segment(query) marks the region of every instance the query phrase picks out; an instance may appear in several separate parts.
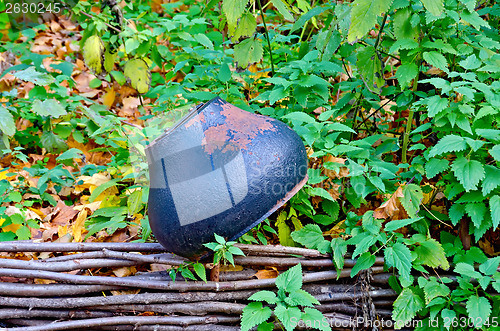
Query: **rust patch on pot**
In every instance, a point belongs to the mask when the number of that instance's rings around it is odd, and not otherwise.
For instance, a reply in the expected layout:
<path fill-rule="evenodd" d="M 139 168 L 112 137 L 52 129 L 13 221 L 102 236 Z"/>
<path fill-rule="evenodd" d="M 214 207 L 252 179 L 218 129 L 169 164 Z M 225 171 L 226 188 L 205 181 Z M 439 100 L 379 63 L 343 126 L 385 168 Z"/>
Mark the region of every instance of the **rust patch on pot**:
<path fill-rule="evenodd" d="M 222 152 L 226 152 L 230 150 L 236 150 L 236 147 L 231 144 L 228 144 L 228 141 L 230 138 L 227 125 L 224 124 L 211 127 L 204 131 L 205 136 L 202 140 L 202 144 L 206 153 L 211 154 L 217 150 L 221 150 Z"/>
<path fill-rule="evenodd" d="M 222 105 L 223 110 L 219 113 L 226 118 L 226 125 L 231 129 L 231 133 L 235 142 L 241 150 L 245 150 L 250 143 L 259 135 L 267 131 L 276 131 L 276 128 L 272 124 L 270 120 L 263 116 L 242 110 L 228 103 Z"/>
<path fill-rule="evenodd" d="M 205 123 L 205 121 L 206 121 L 203 113 L 201 112 L 199 113 L 191 119 L 185 124 L 185 127 L 188 128 L 196 123 Z"/>

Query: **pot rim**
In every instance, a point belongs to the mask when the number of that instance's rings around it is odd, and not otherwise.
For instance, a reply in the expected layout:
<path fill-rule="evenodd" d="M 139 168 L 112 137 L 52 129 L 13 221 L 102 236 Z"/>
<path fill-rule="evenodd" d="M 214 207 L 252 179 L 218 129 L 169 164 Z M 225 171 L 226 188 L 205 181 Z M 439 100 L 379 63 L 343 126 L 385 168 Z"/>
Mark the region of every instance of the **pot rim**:
<path fill-rule="evenodd" d="M 196 115 L 198 114 L 205 108 L 215 100 L 219 99 L 219 97 L 216 97 L 207 102 L 198 104 L 190 109 L 190 111 L 171 127 L 165 129 L 163 133 L 148 144 L 145 148 L 146 151 L 152 148 L 161 140 L 166 137 L 172 132 L 187 122 Z"/>

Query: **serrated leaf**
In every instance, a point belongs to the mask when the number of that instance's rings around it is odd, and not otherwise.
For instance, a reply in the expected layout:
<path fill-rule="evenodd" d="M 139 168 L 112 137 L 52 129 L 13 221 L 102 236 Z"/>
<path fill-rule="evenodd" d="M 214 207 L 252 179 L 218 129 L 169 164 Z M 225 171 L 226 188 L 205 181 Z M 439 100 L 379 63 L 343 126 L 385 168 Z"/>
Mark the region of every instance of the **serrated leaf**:
<path fill-rule="evenodd" d="M 332 124 L 328 124 L 328 130 L 339 131 L 346 132 L 350 132 L 356 134 L 356 131 L 344 124 L 340 123 L 330 123 Z"/>
<path fill-rule="evenodd" d="M 271 309 L 268 307 L 263 307 L 261 302 L 251 302 L 244 308 L 242 312 L 241 323 L 241 331 L 248 331 L 253 327 L 257 325 L 266 321 L 271 317 L 272 313 Z"/>
<path fill-rule="evenodd" d="M 485 165 L 484 168 L 485 176 L 482 184 L 483 188 L 482 193 L 483 191 L 483 195 L 487 195 L 489 194 L 500 185 L 500 170 L 496 167 L 488 165 Z"/>
<path fill-rule="evenodd" d="M 277 277 L 275 282 L 278 289 L 282 289 L 287 292 L 291 292 L 300 289 L 302 286 L 302 271 L 301 264 L 297 264 L 297 265 L 289 269 Z"/>
<path fill-rule="evenodd" d="M 142 208 L 142 201 L 143 191 L 139 189 L 137 189 L 130 194 L 127 199 L 128 214 L 131 215 L 137 214 Z"/>
<path fill-rule="evenodd" d="M 479 270 L 484 274 L 488 276 L 490 276 L 494 275 L 497 271 L 500 265 L 500 256 L 498 256 L 494 258 L 490 258 L 485 262 L 479 266 Z"/>
<path fill-rule="evenodd" d="M 294 241 L 303 245 L 308 248 L 313 249 L 318 249 L 321 244 L 325 241 L 323 234 L 321 230 L 317 224 L 308 224 L 298 231 L 294 231 L 291 235 Z"/>
<path fill-rule="evenodd" d="M 55 81 L 54 77 L 46 73 L 42 73 L 35 70 L 35 67 L 31 66 L 29 68 L 15 72 L 12 75 L 24 81 L 27 81 L 39 86 L 44 86 L 49 85 Z"/>
<path fill-rule="evenodd" d="M 351 18 L 351 23 L 348 34 L 348 42 L 351 43 L 357 39 L 361 38 L 371 29 L 375 26 L 378 16 L 389 9 L 389 8 L 393 0 L 356 0 L 352 3 Z"/>
<path fill-rule="evenodd" d="M 472 54 L 465 59 L 459 62 L 458 64 L 467 70 L 471 70 L 476 69 L 480 67 L 482 63 L 476 56 L 477 55 Z"/>
<path fill-rule="evenodd" d="M 214 48 L 213 42 L 204 34 L 199 33 L 194 35 L 194 39 L 201 44 L 207 48 L 211 50 L 215 49 Z"/>
<path fill-rule="evenodd" d="M 332 200 L 330 201 L 335 201 L 328 191 L 327 192 L 324 188 L 318 187 L 312 187 L 307 190 L 308 194 L 314 196 L 319 196 L 325 199 Z"/>
<path fill-rule="evenodd" d="M 365 270 L 373 266 L 376 261 L 376 257 L 368 251 L 360 255 L 360 256 L 356 261 L 356 263 L 352 269 L 350 274 L 351 278 L 358 274 L 360 271 Z"/>
<path fill-rule="evenodd" d="M 480 30 L 482 26 L 486 28 L 490 28 L 489 24 L 483 19 L 482 19 L 476 11 L 468 12 L 463 10 L 460 14 L 461 19 L 468 23 L 470 23 L 475 29 Z"/>
<path fill-rule="evenodd" d="M 294 22 L 295 21 L 293 16 L 291 14 L 288 9 L 288 4 L 282 0 L 271 0 L 273 4 L 278 11 L 284 18 L 286 20 L 290 22 Z"/>
<path fill-rule="evenodd" d="M 442 70 L 447 73 L 449 72 L 448 69 L 448 64 L 446 58 L 439 52 L 435 51 L 432 51 L 428 52 L 424 52 L 423 55 L 424 60 L 429 64 L 437 68 Z"/>
<path fill-rule="evenodd" d="M 32 105 L 31 111 L 41 116 L 48 116 L 53 118 L 57 118 L 61 116 L 68 114 L 65 109 L 57 100 L 53 99 L 47 99 L 43 101 L 43 102 L 39 100 L 35 100 Z"/>
<path fill-rule="evenodd" d="M 81 158 L 84 153 L 80 150 L 75 148 L 71 148 L 60 155 L 56 158 L 56 161 L 60 161 L 72 159 L 76 159 Z"/>
<path fill-rule="evenodd" d="M 394 231 L 403 227 L 411 224 L 423 218 L 421 217 L 416 218 L 404 219 L 389 221 L 391 222 L 386 223 L 384 228 L 386 232 L 387 231 Z"/>
<path fill-rule="evenodd" d="M 425 303 L 428 304 L 434 299 L 438 297 L 445 297 L 449 295 L 450 293 L 450 289 L 445 285 L 438 282 L 434 279 L 433 279 L 428 282 L 427 282 L 423 288 L 424 292 L 425 299 Z"/>
<path fill-rule="evenodd" d="M 465 214 L 465 206 L 461 204 L 455 203 L 450 207 L 449 212 L 449 216 L 451 221 L 454 226 L 460 221 Z"/>
<path fill-rule="evenodd" d="M 47 149 L 47 151 L 55 153 L 55 152 L 59 152 L 66 149 L 68 147 L 67 146 L 66 142 L 52 132 L 48 131 L 42 133 L 40 137 L 40 142 L 45 149 Z"/>
<path fill-rule="evenodd" d="M 313 307 L 313 305 L 315 305 L 320 304 L 318 300 L 316 298 L 306 291 L 301 289 L 297 289 L 299 290 L 292 291 L 286 299 L 287 304 L 294 306 L 299 306 Z"/>
<path fill-rule="evenodd" d="M 124 75 L 130 79 L 131 85 L 138 93 L 143 94 L 149 90 L 151 82 L 151 73 L 146 62 L 142 59 L 131 59 L 125 64 L 124 69 Z"/>
<path fill-rule="evenodd" d="M 249 37 L 253 35 L 255 33 L 257 26 L 256 20 L 253 14 L 249 12 L 245 13 L 244 13 L 239 22 L 235 30 L 234 36 L 234 40 L 238 40 L 241 37 Z"/>
<path fill-rule="evenodd" d="M 295 243 L 291 237 L 291 230 L 289 226 L 285 223 L 286 215 L 284 218 L 278 217 L 278 220 L 276 221 L 276 225 L 278 229 L 278 236 L 280 244 L 284 246 L 295 246 Z M 284 214 L 280 214 L 280 216 L 282 215 Z"/>
<path fill-rule="evenodd" d="M 424 308 L 424 303 L 420 296 L 413 292 L 412 288 L 404 288 L 403 290 L 393 304 L 394 308 L 393 312 L 392 317 L 395 322 L 395 328 L 400 329 L 408 322 L 412 320 L 416 315 L 418 311 Z"/>
<path fill-rule="evenodd" d="M 465 210 L 468 215 L 470 216 L 473 223 L 476 228 L 480 227 L 485 215 L 487 210 L 485 205 L 481 203 L 470 203 L 465 206 Z"/>
<path fill-rule="evenodd" d="M 500 162 L 500 145 L 495 145 L 494 147 L 489 150 L 489 154 L 496 160 L 494 161 Z"/>
<path fill-rule="evenodd" d="M 402 64 L 397 70 L 395 75 L 401 87 L 405 87 L 409 85 L 413 79 L 417 77 L 419 71 L 418 70 L 418 66 L 414 63 L 405 63 L 407 64 Z"/>
<path fill-rule="evenodd" d="M 446 153 L 464 151 L 467 147 L 466 140 L 462 137 L 454 135 L 447 135 L 440 139 L 440 141 L 431 149 L 429 153 L 429 157 L 432 157 Z"/>
<path fill-rule="evenodd" d="M 314 308 L 310 308 L 306 307 L 300 318 L 304 321 L 305 325 L 312 325 L 316 328 L 322 331 L 330 331 L 332 330 L 328 323 L 324 322 L 325 318 L 322 313 L 318 310 Z M 318 321 L 321 321 L 320 325 L 318 325 Z"/>
<path fill-rule="evenodd" d="M 221 66 L 218 76 L 218 78 L 221 82 L 225 83 L 229 81 L 231 78 L 231 71 L 228 64 L 226 63 L 222 63 Z"/>
<path fill-rule="evenodd" d="M 13 136 L 16 132 L 16 128 L 13 116 L 12 115 L 7 109 L 0 105 L 0 130 L 5 134 L 8 136 Z"/>
<path fill-rule="evenodd" d="M 441 15 L 444 10 L 444 1 L 442 0 L 421 0 L 426 10 L 428 10 L 432 15 L 437 17 L 441 16 Z"/>
<path fill-rule="evenodd" d="M 425 166 L 425 169 L 427 177 L 428 178 L 430 179 L 434 177 L 438 174 L 448 169 L 449 167 L 449 161 L 445 159 L 439 159 L 433 158 L 427 162 Z"/>
<path fill-rule="evenodd" d="M 476 134 L 489 140 L 494 141 L 500 141 L 500 130 L 492 129 L 476 129 Z"/>
<path fill-rule="evenodd" d="M 336 237 L 331 240 L 331 247 L 333 256 L 333 260 L 338 271 L 342 270 L 344 266 L 344 257 L 347 252 L 347 244 L 345 240 L 340 237 Z"/>
<path fill-rule="evenodd" d="M 441 98 L 440 96 L 436 95 L 427 99 L 427 104 L 428 114 L 430 117 L 434 117 L 440 113 L 447 108 L 449 103 L 447 98 Z"/>
<path fill-rule="evenodd" d="M 262 58 L 263 54 L 263 49 L 260 40 L 252 38 L 248 38 L 238 44 L 234 48 L 234 57 L 240 67 L 245 68 L 251 63 L 259 62 Z"/>
<path fill-rule="evenodd" d="M 418 255 L 417 260 L 422 264 L 435 268 L 440 267 L 445 270 L 449 269 L 449 264 L 446 258 L 444 250 L 441 244 L 433 238 L 420 242 L 414 251 Z"/>
<path fill-rule="evenodd" d="M 491 314 L 491 305 L 488 299 L 484 297 L 480 297 L 476 295 L 472 295 L 467 301 L 466 306 L 467 312 L 469 316 L 474 322 L 474 327 L 481 328 L 488 321 Z"/>
<path fill-rule="evenodd" d="M 412 218 L 417 217 L 417 213 L 419 209 L 419 205 L 423 198 L 423 193 L 419 185 L 413 184 L 408 184 L 403 187 L 403 197 L 399 197 L 401 203 L 408 215 Z"/>
<path fill-rule="evenodd" d="M 492 222 L 493 224 L 493 229 L 497 229 L 500 224 L 500 196 L 496 195 L 492 197 L 491 196 L 489 203 L 490 210 Z"/>
<path fill-rule="evenodd" d="M 245 10 L 245 8 L 248 2 L 240 0 L 223 0 L 222 5 L 222 10 L 225 14 L 230 34 L 232 34 L 236 27 L 238 19 L 241 17 Z"/>
<path fill-rule="evenodd" d="M 93 70 L 96 74 L 100 74 L 102 72 L 103 62 L 103 58 L 104 46 L 102 41 L 100 37 L 96 35 L 88 37 L 84 44 L 83 51 L 83 56 L 85 63 L 89 69 Z"/>
<path fill-rule="evenodd" d="M 264 301 L 270 304 L 274 304 L 276 303 L 278 299 L 275 293 L 271 291 L 264 290 L 255 293 L 251 295 L 248 299 L 248 300 L 257 301 Z"/>
<path fill-rule="evenodd" d="M 463 186 L 465 188 L 466 192 L 477 189 L 477 186 L 481 180 L 485 178 L 485 173 L 484 169 L 482 165 L 479 161 L 475 160 L 469 160 L 463 156 L 458 158 L 453 162 L 451 167 L 455 175 L 458 180 Z"/>
<path fill-rule="evenodd" d="M 384 252 L 385 262 L 389 267 L 395 267 L 398 271 L 401 277 L 408 280 L 410 279 L 411 263 L 412 259 L 410 250 L 405 244 L 397 243 L 392 246 L 386 248 Z"/>
<path fill-rule="evenodd" d="M 294 321 L 298 322 L 302 314 L 299 308 L 295 307 L 285 307 L 284 305 L 280 305 L 275 308 L 274 313 L 283 325 L 284 326 L 286 331 L 291 331 L 295 329 L 296 323 L 292 322 Z"/>

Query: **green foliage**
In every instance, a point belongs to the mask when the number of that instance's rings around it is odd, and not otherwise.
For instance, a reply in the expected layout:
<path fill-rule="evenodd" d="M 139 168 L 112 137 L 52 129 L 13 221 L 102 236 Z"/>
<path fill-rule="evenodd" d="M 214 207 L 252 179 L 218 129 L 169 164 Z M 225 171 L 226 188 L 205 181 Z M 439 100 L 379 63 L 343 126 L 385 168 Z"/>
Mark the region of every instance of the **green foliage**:
<path fill-rule="evenodd" d="M 214 234 L 216 242 L 210 242 L 203 245 L 214 252 L 213 264 L 218 265 L 222 260 L 224 265 L 228 262 L 234 266 L 234 259 L 233 255 L 237 255 L 244 256 L 244 254 L 240 248 L 233 246 L 237 243 L 233 241 L 227 241 L 222 237 L 216 234 Z"/>
<path fill-rule="evenodd" d="M 302 319 L 306 326 L 317 328 L 320 330 L 331 330 L 322 313 L 313 307 L 319 305 L 319 301 L 313 296 L 307 292 L 301 289 L 302 285 L 302 269 L 300 263 L 279 275 L 276 279 L 277 293 L 266 290 L 257 292 L 250 296 L 249 300 L 256 301 L 248 304 L 243 310 L 241 321 L 241 330 L 248 330 L 257 325 L 261 328 L 266 328 L 268 324 L 267 322 L 274 312 L 276 318 L 287 331 L 293 330 Z M 268 306 L 263 306 L 263 302 L 276 307 L 272 309 Z M 303 311 L 299 308 L 303 306 Z"/>

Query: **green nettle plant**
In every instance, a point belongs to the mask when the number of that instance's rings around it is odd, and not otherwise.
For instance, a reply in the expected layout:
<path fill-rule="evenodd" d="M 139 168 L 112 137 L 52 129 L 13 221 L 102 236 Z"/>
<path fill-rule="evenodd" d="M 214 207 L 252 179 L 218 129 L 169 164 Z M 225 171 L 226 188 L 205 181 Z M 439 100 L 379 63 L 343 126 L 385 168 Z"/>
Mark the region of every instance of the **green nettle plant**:
<path fill-rule="evenodd" d="M 234 266 L 234 255 L 244 256 L 243 251 L 239 248 L 233 245 L 237 243 L 234 241 L 226 241 L 223 237 L 218 235 L 214 233 L 215 238 L 216 242 L 210 242 L 203 245 L 214 252 L 213 261 L 214 265 L 218 265 L 222 261 L 225 266 L 227 262 Z"/>
<path fill-rule="evenodd" d="M 318 300 L 308 292 L 302 289 L 302 269 L 300 263 L 279 275 L 276 279 L 277 293 L 271 291 L 265 290 L 254 293 L 248 300 L 255 301 L 250 303 L 243 309 L 241 321 L 241 331 L 248 331 L 253 327 L 258 325 L 258 330 L 274 330 L 274 323 L 267 321 L 274 316 L 273 320 L 280 323 L 287 331 L 292 330 L 301 323 L 307 327 L 322 330 L 331 330 L 328 321 L 319 310 L 315 309 L 313 305 L 319 305 Z M 275 307 L 264 306 L 263 302 Z"/>

